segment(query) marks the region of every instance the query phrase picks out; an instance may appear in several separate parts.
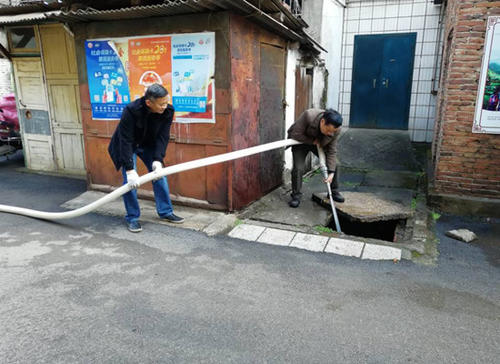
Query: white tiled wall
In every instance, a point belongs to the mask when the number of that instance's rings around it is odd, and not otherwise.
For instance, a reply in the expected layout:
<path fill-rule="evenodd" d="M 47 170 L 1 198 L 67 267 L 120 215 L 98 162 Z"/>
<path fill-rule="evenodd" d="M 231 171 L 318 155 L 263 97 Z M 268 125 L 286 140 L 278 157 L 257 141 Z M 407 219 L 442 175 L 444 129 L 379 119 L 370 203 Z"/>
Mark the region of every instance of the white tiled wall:
<path fill-rule="evenodd" d="M 349 119 L 354 36 L 360 34 L 375 34 L 417 32 L 411 102 L 408 126 L 411 139 L 418 142 L 431 142 L 434 124 L 436 97 L 430 93 L 437 86 L 437 82 L 432 81 L 434 77 L 438 77 L 440 60 L 441 45 L 442 41 L 439 26 L 441 5 L 433 5 L 433 0 L 352 0 L 347 2 L 344 27 L 342 61 L 340 105 L 340 110 L 348 126 Z"/>

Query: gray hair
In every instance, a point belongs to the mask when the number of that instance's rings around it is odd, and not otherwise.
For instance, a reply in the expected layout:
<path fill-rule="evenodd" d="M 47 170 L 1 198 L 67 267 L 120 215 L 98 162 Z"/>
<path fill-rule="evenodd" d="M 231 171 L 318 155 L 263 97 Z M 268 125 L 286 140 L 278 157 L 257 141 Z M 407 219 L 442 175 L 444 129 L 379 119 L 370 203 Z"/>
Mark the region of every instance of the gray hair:
<path fill-rule="evenodd" d="M 168 95 L 168 91 L 161 85 L 156 83 L 151 85 L 147 88 L 147 89 L 145 93 L 145 99 L 153 101 L 154 100 L 164 97 Z"/>

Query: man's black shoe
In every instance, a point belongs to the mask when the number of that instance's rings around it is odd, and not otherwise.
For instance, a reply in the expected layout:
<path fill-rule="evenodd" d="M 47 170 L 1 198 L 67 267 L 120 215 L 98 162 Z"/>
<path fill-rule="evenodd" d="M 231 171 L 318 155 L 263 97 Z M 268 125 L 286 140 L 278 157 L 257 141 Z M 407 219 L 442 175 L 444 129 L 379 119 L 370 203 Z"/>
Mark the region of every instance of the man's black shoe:
<path fill-rule="evenodd" d="M 332 195 L 332 199 L 337 202 L 342 203 L 346 200 L 345 199 L 339 192 L 333 192 Z"/>
<path fill-rule="evenodd" d="M 176 215 L 172 213 L 172 214 L 169 215 L 164 217 L 161 217 L 161 219 L 165 220 L 171 223 L 175 223 L 179 224 L 184 222 L 185 220 L 185 219 Z"/>
<path fill-rule="evenodd" d="M 128 223 L 127 222 L 127 227 L 130 232 L 137 233 L 142 231 L 142 228 L 139 222 L 137 221 L 133 221 Z"/>
<path fill-rule="evenodd" d="M 288 202 L 289 206 L 293 208 L 297 208 L 300 204 L 300 200 L 296 199 L 293 199 L 293 198 Z"/>

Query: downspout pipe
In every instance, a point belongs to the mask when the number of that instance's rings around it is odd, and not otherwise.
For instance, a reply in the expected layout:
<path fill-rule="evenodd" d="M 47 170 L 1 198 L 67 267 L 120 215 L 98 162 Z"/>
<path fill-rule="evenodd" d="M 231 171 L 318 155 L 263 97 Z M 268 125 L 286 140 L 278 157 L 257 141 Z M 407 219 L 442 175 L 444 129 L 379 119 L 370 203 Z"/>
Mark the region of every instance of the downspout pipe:
<path fill-rule="evenodd" d="M 302 143 L 292 139 L 286 139 L 240 150 L 186 162 L 163 168 L 158 172 L 151 172 L 140 177 L 137 184 L 141 185 L 161 177 L 190 170 L 233 160 L 268 151 L 300 144 Z M 4 205 L 0 205 L 0 212 L 16 214 L 46 220 L 60 220 L 74 218 L 88 213 L 118 198 L 132 189 L 129 184 L 125 184 L 108 194 L 90 204 L 74 210 L 62 212 L 44 212 L 26 208 Z"/>

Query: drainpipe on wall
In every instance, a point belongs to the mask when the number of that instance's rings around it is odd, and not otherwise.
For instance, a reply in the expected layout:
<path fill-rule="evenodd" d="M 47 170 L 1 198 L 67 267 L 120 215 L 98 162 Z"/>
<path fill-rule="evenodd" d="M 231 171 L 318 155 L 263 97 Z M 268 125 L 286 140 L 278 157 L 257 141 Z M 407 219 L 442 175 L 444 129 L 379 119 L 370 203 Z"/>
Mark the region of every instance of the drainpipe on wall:
<path fill-rule="evenodd" d="M 441 41 L 443 33 L 444 25 L 444 20 L 446 9 L 447 1 L 441 4 L 440 15 L 438 30 L 438 41 L 436 42 L 435 53 L 435 59 L 433 73 L 431 94 L 435 96 L 437 95 L 440 81 L 440 72 L 438 76 L 438 70 L 440 57 L 439 54 Z M 442 54 L 443 47 L 441 47 L 441 52 Z"/>

